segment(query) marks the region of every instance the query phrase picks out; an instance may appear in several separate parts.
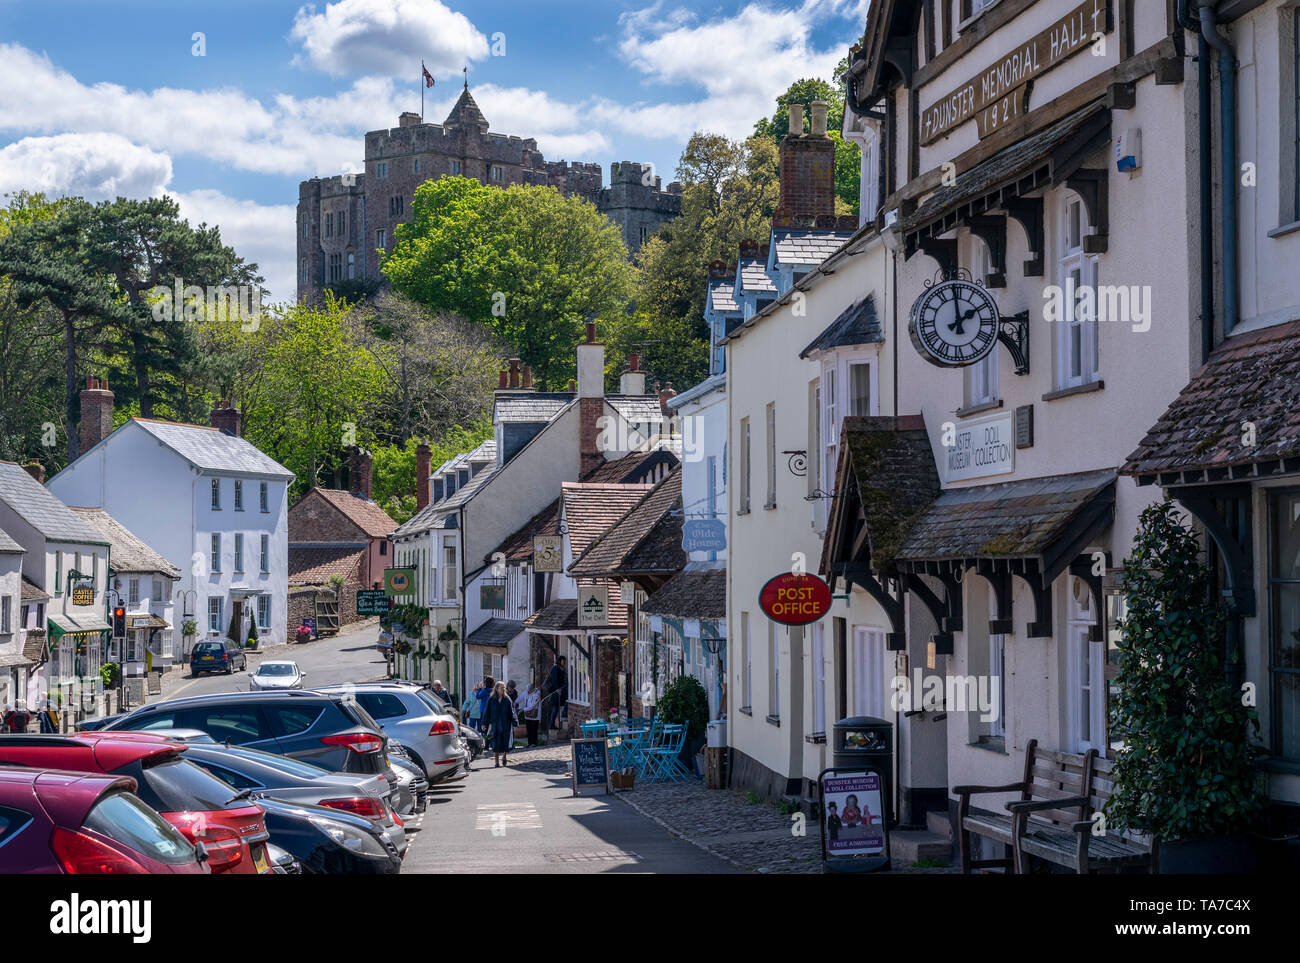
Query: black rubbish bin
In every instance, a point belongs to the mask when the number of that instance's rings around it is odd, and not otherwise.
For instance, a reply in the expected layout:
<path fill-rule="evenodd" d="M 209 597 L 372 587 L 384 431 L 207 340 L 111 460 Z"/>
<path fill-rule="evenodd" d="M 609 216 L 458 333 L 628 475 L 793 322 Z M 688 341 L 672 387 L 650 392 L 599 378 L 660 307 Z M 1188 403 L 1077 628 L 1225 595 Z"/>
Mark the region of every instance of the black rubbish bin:
<path fill-rule="evenodd" d="M 895 820 L 893 794 L 893 724 L 885 720 L 866 716 L 846 718 L 833 723 L 832 766 L 839 768 L 873 768 L 881 777 L 887 824 L 893 825 Z"/>

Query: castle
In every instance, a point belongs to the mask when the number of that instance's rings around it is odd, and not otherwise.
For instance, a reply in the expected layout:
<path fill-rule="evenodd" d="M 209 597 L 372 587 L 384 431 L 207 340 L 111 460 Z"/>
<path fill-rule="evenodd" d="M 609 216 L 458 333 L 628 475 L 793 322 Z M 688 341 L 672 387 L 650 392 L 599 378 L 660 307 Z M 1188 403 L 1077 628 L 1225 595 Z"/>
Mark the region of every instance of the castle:
<path fill-rule="evenodd" d="M 662 190 L 658 176 L 651 178 L 649 165 L 626 161 L 611 164 L 611 186 L 603 188 L 600 164 L 545 160 L 535 139 L 489 133 L 489 124 L 466 86 L 443 124 L 426 124 L 416 112 L 401 113 L 398 127 L 365 134 L 365 171 L 301 181 L 297 211 L 297 284 L 299 301 L 318 301 L 328 285 L 351 280 L 381 281 L 378 250 L 388 248 L 396 225 L 409 220 L 414 192 L 423 181 L 448 176 L 472 177 L 484 184 L 506 187 L 515 184 L 552 186 L 563 194 L 585 197 L 617 224 L 631 254 L 661 225 L 681 212 L 681 187 L 675 183 Z"/>

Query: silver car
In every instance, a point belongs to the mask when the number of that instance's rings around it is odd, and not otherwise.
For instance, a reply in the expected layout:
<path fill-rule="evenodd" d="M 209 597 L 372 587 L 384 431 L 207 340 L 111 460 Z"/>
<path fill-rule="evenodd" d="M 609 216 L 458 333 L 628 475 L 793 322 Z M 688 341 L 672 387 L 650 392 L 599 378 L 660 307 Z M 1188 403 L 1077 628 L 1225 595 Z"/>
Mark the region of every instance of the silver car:
<path fill-rule="evenodd" d="M 460 735 L 459 723 L 438 700 L 418 684 L 398 681 L 383 681 L 345 686 L 322 686 L 317 692 L 334 693 L 345 689 L 353 695 L 356 701 L 380 726 L 391 743 L 398 743 L 427 776 L 431 785 L 455 774 L 468 764 L 468 750 Z"/>
<path fill-rule="evenodd" d="M 255 671 L 248 673 L 250 690 L 302 689 L 306 673 L 302 672 L 293 660 L 269 660 L 261 663 Z"/>

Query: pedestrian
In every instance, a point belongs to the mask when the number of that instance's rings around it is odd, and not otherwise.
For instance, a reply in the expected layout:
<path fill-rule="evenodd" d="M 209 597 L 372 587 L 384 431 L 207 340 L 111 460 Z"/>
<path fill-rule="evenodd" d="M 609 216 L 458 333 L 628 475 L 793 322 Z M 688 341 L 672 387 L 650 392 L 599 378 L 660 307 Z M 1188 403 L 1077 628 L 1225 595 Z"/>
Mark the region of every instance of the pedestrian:
<path fill-rule="evenodd" d="M 482 688 L 481 682 L 475 686 L 474 693 L 467 697 L 464 707 L 468 723 L 474 730 L 481 731 L 480 723 L 483 700 L 479 698 Z"/>
<path fill-rule="evenodd" d="M 7 731 L 13 733 L 26 733 L 28 724 L 30 720 L 30 714 L 27 708 L 25 700 L 17 699 L 11 710 L 7 712 L 5 718 L 7 725 Z"/>
<path fill-rule="evenodd" d="M 508 753 L 513 743 L 513 709 L 504 683 L 497 682 L 493 687 L 491 696 L 485 701 L 484 719 L 487 731 L 487 737 L 493 751 L 496 768 L 508 764 Z"/>
<path fill-rule="evenodd" d="M 530 684 L 527 693 L 523 696 L 522 713 L 527 734 L 527 747 L 538 747 L 538 736 L 540 713 L 540 693 L 539 688 L 535 682 Z"/>
<path fill-rule="evenodd" d="M 441 680 L 434 680 L 432 687 L 432 693 L 442 702 L 451 705 L 451 694 L 444 688 Z"/>
<path fill-rule="evenodd" d="M 489 698 L 493 695 L 496 684 L 492 676 L 486 676 L 480 686 L 477 693 L 477 698 L 479 705 L 479 728 L 480 732 L 485 732 L 488 724 L 486 719 L 485 706 Z"/>
<path fill-rule="evenodd" d="M 38 715 L 39 731 L 43 734 L 53 734 L 57 732 L 57 718 L 51 700 L 46 692 L 39 705 Z"/>
<path fill-rule="evenodd" d="M 558 719 L 562 715 L 567 699 L 567 658 L 561 654 L 551 669 L 544 687 L 544 695 L 548 702 L 546 714 L 547 724 L 547 729 L 558 728 Z"/>
<path fill-rule="evenodd" d="M 11 718 L 13 714 L 13 709 L 11 703 L 6 702 L 0 715 L 0 733 L 10 733 Z"/>

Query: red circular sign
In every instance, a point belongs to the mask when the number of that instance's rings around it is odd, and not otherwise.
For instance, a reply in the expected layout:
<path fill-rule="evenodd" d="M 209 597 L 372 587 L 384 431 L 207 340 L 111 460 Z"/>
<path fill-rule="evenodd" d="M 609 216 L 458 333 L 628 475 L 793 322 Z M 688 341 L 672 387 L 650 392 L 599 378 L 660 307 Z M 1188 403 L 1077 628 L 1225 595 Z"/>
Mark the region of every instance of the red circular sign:
<path fill-rule="evenodd" d="M 816 575 L 784 573 L 769 580 L 760 591 L 759 602 L 762 611 L 774 621 L 788 625 L 803 625 L 817 621 L 827 613 L 831 605 L 831 591 L 826 582 Z"/>

